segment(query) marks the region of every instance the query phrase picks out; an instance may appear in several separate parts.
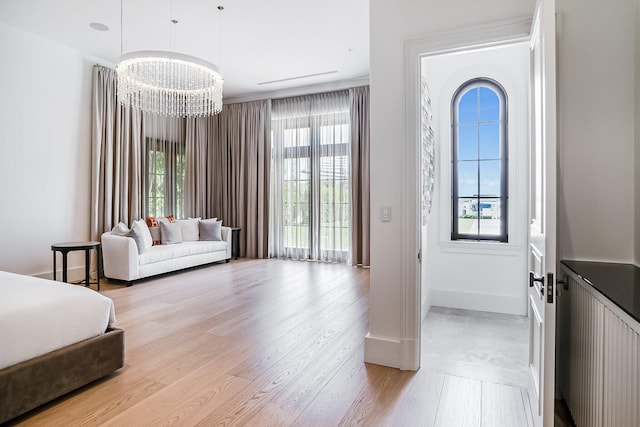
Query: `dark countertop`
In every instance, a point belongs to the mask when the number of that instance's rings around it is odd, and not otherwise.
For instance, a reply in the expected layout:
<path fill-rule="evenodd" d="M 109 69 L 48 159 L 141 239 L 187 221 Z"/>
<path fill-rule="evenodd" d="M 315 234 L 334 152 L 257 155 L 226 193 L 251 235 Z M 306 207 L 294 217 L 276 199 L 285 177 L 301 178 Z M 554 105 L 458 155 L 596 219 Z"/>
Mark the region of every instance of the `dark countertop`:
<path fill-rule="evenodd" d="M 610 300 L 637 321 L 640 322 L 640 268 L 632 264 L 611 263 L 563 260 L 561 263 L 572 271 Z"/>

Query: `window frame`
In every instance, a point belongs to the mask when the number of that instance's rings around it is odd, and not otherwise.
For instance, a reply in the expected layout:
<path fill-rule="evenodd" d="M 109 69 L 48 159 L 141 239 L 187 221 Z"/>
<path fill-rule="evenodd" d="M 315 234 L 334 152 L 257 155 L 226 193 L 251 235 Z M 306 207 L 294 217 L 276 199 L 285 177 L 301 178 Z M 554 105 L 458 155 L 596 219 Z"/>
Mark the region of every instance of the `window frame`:
<path fill-rule="evenodd" d="M 477 77 L 469 80 L 460 85 L 454 93 L 451 103 L 451 130 L 452 134 L 451 153 L 451 237 L 451 241 L 482 241 L 508 243 L 509 239 L 508 231 L 509 207 L 508 180 L 509 176 L 508 135 L 508 99 L 506 91 L 501 84 L 494 80 L 486 77 Z M 499 159 L 500 163 L 500 197 L 478 195 L 474 197 L 463 197 L 466 199 L 475 198 L 479 207 L 482 199 L 500 199 L 500 234 L 492 235 L 476 233 L 477 234 L 460 233 L 458 227 L 459 202 L 458 189 L 458 153 L 459 105 L 460 100 L 470 89 L 488 87 L 499 97 L 499 118 L 501 138 L 499 144 L 501 155 Z M 476 122 L 479 128 L 481 123 L 479 116 Z M 480 185 L 480 177 L 478 177 L 478 185 Z M 481 157 L 478 155 L 478 162 Z"/>
<path fill-rule="evenodd" d="M 186 184 L 186 156 L 185 143 L 181 141 L 171 140 L 160 138 L 145 137 L 144 154 L 145 159 L 144 166 L 145 182 L 144 187 L 144 199 L 143 213 L 147 216 L 163 217 L 169 215 L 173 215 L 177 218 L 183 218 L 185 214 L 184 210 L 186 201 L 184 192 Z M 163 198 L 151 193 L 151 187 L 155 181 L 155 176 L 164 176 L 164 181 Z M 155 168 L 155 155 L 153 152 L 163 153 L 164 159 L 164 174 L 158 174 Z M 163 199 L 163 203 L 164 213 L 155 212 L 151 212 L 151 200 Z M 167 148 L 170 145 L 174 145 L 173 156 Z M 182 157 L 182 168 L 178 167 L 179 162 L 177 157 Z M 182 189 L 179 188 L 178 181 L 181 181 Z M 181 189 L 182 199 L 179 197 Z M 170 171 L 175 171 L 172 175 Z"/>

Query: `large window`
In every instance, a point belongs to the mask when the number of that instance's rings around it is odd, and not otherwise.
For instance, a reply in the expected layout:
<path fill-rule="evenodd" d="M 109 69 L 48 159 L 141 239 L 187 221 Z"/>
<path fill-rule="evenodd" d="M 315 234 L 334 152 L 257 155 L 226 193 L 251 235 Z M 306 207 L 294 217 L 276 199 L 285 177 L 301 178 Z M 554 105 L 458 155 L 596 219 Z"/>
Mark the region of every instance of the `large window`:
<path fill-rule="evenodd" d="M 507 213 L 508 190 L 507 186 L 508 168 L 507 143 L 507 99 L 504 91 L 498 83 L 490 79 L 480 78 L 465 83 L 457 90 L 452 103 L 452 150 L 452 240 L 490 240 L 504 242 L 508 242 Z"/>
<path fill-rule="evenodd" d="M 146 182 L 144 187 L 146 192 L 145 198 L 146 204 L 145 213 L 150 216 L 159 217 L 173 215 L 177 218 L 185 218 L 184 194 L 185 178 L 185 155 L 184 144 L 182 143 L 151 138 L 147 138 L 145 142 L 145 170 Z"/>
<path fill-rule="evenodd" d="M 289 105 L 276 105 L 275 118 L 272 122 L 272 187 L 270 248 L 271 256 L 299 259 L 308 259 L 343 262 L 347 262 L 350 246 L 350 131 L 348 106 L 324 111 L 324 107 L 334 106 L 323 102 L 308 108 L 304 115 L 300 115 L 300 102 Z"/>

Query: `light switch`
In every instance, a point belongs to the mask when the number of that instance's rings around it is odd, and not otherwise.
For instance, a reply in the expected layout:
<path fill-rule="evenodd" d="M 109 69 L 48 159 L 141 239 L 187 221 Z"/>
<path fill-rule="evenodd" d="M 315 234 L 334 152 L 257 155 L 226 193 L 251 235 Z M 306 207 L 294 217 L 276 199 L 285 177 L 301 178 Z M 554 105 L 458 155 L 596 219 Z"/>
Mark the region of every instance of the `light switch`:
<path fill-rule="evenodd" d="M 380 218 L 382 222 L 391 222 L 391 217 L 392 219 L 391 212 L 391 206 L 383 206 L 381 209 L 380 214 Z"/>

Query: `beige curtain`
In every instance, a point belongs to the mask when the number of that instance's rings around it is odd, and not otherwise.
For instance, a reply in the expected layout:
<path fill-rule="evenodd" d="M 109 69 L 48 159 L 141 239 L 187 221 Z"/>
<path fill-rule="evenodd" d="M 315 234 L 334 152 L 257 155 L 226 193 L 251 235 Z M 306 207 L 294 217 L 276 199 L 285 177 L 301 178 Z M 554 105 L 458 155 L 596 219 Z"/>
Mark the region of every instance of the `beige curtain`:
<path fill-rule="evenodd" d="M 224 105 L 221 113 L 215 116 L 186 120 L 186 207 L 188 215 L 194 217 L 216 217 L 222 219 L 225 225 L 241 228 L 240 241 L 240 255 L 253 258 L 266 258 L 268 253 L 268 218 L 270 147 L 270 100 Z"/>
<path fill-rule="evenodd" d="M 95 65 L 93 72 L 92 132 L 91 138 L 92 150 L 92 174 L 90 235 L 93 240 L 99 240 L 102 233 L 109 230 L 120 221 L 130 225 L 132 221 L 141 217 L 143 213 L 142 208 L 141 142 L 144 134 L 141 113 L 122 107 L 116 99 L 116 74 L 114 70 Z"/>
<path fill-rule="evenodd" d="M 141 114 L 119 104 L 116 97 L 116 74 L 114 70 L 97 65 L 93 69 L 91 142 L 92 150 L 90 224 L 90 239 L 99 242 L 103 232 L 110 230 L 120 221 L 130 225 L 132 221 L 142 216 L 142 202 L 141 143 L 144 133 Z M 92 276 L 96 271 L 96 258 L 94 252 L 91 256 Z"/>
<path fill-rule="evenodd" d="M 370 165 L 369 161 L 370 151 L 369 86 L 350 88 L 351 105 L 350 109 L 351 123 L 351 154 L 352 190 L 351 194 L 352 212 L 351 261 L 353 265 L 370 266 Z"/>

